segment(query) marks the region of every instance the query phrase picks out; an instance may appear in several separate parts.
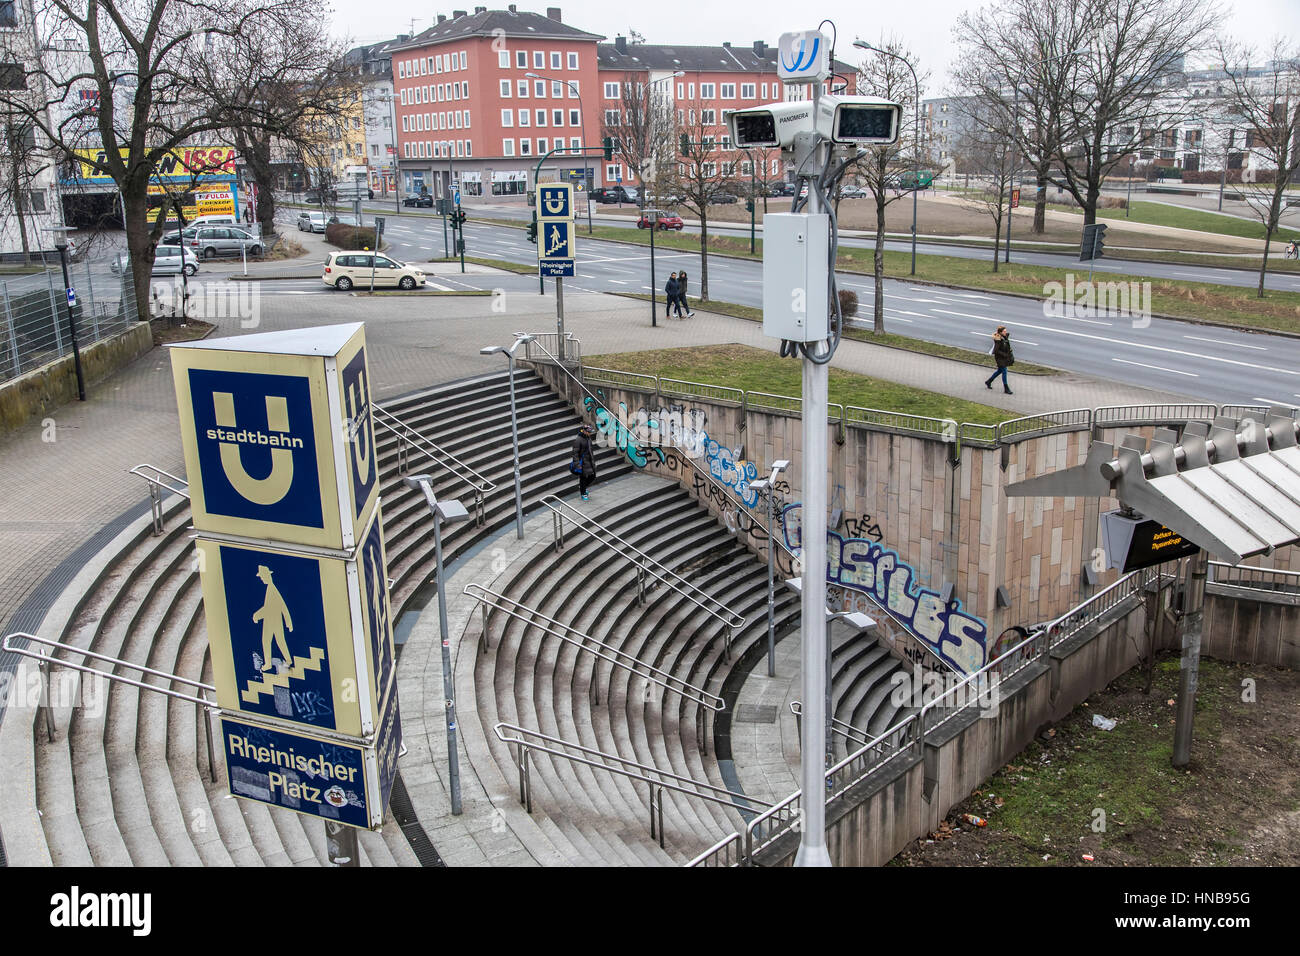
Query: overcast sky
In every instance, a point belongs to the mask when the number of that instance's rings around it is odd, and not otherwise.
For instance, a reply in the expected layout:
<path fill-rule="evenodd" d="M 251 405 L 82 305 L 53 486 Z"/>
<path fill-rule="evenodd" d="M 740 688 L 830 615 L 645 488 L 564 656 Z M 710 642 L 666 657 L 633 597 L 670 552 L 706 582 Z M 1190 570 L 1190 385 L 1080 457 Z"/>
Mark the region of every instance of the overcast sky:
<path fill-rule="evenodd" d="M 609 38 L 635 30 L 649 43 L 716 44 L 728 41 L 737 46 L 748 46 L 760 38 L 773 45 L 782 32 L 816 28 L 819 18 L 833 19 L 839 31 L 836 58 L 853 63 L 859 62 L 851 45 L 855 38 L 873 39 L 895 35 L 912 48 L 932 77 L 927 94 L 940 95 L 953 54 L 951 26 L 957 15 L 978 5 L 964 0 L 926 0 L 906 4 L 849 0 L 823 0 L 810 6 L 811 12 L 803 16 L 793 10 L 794 4 L 769 0 L 662 0 L 637 4 L 634 12 L 626 4 L 607 0 L 516 0 L 518 8 L 544 14 L 547 6 L 560 6 L 565 23 Z M 359 43 L 370 43 L 411 31 L 413 14 L 415 32 L 428 28 L 439 13 L 450 15 L 454 9 L 474 10 L 473 0 L 417 7 L 405 0 L 337 0 L 333 32 Z M 1222 3 L 1224 34 L 1262 46 L 1280 33 L 1300 43 L 1300 0 L 1236 0 Z M 507 3 L 480 3 L 492 9 L 506 9 Z"/>

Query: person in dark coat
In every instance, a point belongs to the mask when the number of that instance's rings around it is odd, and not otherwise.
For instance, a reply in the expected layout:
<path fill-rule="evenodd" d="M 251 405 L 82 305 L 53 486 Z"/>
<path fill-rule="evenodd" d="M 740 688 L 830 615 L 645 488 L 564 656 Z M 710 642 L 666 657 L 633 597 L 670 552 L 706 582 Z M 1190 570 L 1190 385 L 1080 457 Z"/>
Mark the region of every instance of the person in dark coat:
<path fill-rule="evenodd" d="M 694 317 L 694 312 L 690 310 L 687 298 L 688 275 L 683 271 L 678 274 L 678 298 L 679 308 L 685 310 L 688 317 Z"/>
<path fill-rule="evenodd" d="M 992 382 L 1001 376 L 1005 394 L 1013 394 L 1008 383 L 1007 370 L 1015 361 L 1010 341 L 1010 334 L 1005 326 L 999 326 L 993 334 L 993 344 L 992 353 L 998 368 L 985 382 L 987 388 L 992 389 Z"/>
<path fill-rule="evenodd" d="M 677 307 L 677 317 L 681 318 L 682 314 L 679 296 L 679 287 L 678 272 L 672 272 L 665 286 L 666 305 L 665 308 L 665 318 L 670 317 L 670 311 L 673 307 Z"/>
<path fill-rule="evenodd" d="M 580 493 L 583 501 L 589 500 L 588 488 L 596 478 L 593 441 L 595 430 L 591 425 L 583 424 L 572 442 L 572 450 L 571 469 L 578 479 Z"/>

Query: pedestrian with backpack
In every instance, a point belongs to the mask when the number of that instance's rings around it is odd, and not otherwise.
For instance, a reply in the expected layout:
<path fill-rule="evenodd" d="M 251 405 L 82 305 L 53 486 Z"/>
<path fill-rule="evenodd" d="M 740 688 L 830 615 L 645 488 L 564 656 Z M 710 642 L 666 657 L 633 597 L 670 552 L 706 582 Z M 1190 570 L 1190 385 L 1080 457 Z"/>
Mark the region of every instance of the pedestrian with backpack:
<path fill-rule="evenodd" d="M 683 271 L 678 274 L 678 299 L 679 309 L 684 309 L 688 317 L 694 317 L 695 313 L 689 307 L 687 296 L 688 275 Z"/>
<path fill-rule="evenodd" d="M 1015 361 L 1010 341 L 1010 334 L 1005 326 L 999 326 L 993 334 L 993 346 L 991 351 L 998 369 L 984 382 L 987 388 L 992 389 L 992 382 L 1001 376 L 1005 394 L 1013 394 L 1008 383 L 1007 370 Z"/>
<path fill-rule="evenodd" d="M 681 319 L 682 315 L 681 306 L 679 298 L 680 291 L 678 276 L 678 272 L 672 272 L 666 284 L 664 292 L 666 297 L 665 316 L 666 319 L 670 317 L 670 310 L 675 306 L 677 310 L 677 317 Z"/>
<path fill-rule="evenodd" d="M 570 471 L 578 478 L 579 490 L 582 500 L 589 500 L 588 489 L 596 478 L 593 441 L 595 430 L 591 425 L 583 424 L 572 441 Z"/>

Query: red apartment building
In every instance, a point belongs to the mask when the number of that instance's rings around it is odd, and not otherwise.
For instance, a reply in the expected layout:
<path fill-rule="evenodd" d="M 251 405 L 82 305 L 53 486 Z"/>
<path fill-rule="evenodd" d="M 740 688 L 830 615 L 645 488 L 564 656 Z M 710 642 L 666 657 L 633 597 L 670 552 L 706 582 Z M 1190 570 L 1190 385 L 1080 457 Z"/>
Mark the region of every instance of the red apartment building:
<path fill-rule="evenodd" d="M 399 170 L 403 195 L 427 191 L 437 198 L 448 194 L 448 180 L 455 175 L 465 196 L 501 197 L 524 194 L 535 179 L 538 160 L 555 147 L 599 146 L 608 112 L 620 109 L 619 84 L 633 78 L 658 83 L 687 128 L 716 137 L 723 174 L 749 175 L 747 157 L 730 148 L 724 119 L 730 110 L 777 100 L 810 96 L 810 88 L 783 89 L 777 74 L 776 50 L 759 41 L 746 48 L 629 44 L 622 36 L 605 45 L 602 37 L 562 23 L 560 8 L 548 8 L 545 15 L 519 11 L 513 3 L 505 10 L 457 11 L 406 42 L 390 46 L 395 88 Z M 598 152 L 583 157 L 558 154 L 543 164 L 543 178 L 582 181 L 584 174 L 593 188 L 616 182 L 633 182 L 617 160 L 606 163 Z M 784 173 L 777 150 L 755 158 L 769 167 L 764 178 L 780 178 Z M 836 68 L 853 90 L 853 68 L 837 61 Z"/>

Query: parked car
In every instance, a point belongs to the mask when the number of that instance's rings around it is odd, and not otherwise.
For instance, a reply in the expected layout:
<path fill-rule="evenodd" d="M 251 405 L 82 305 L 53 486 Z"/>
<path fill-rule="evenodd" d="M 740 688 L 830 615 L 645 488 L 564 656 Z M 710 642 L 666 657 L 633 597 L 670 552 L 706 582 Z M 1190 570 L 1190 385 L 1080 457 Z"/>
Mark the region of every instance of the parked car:
<path fill-rule="evenodd" d="M 637 204 L 639 192 L 636 187 L 630 187 L 619 185 L 615 185 L 592 190 L 591 197 L 595 202 L 606 204 L 619 203 Z"/>
<path fill-rule="evenodd" d="M 418 268 L 381 255 L 367 252 L 340 252 L 330 253 L 323 267 L 322 281 L 327 285 L 345 292 L 356 286 L 370 287 L 373 262 L 374 287 L 396 287 L 408 290 L 425 285 L 425 273 Z"/>
<path fill-rule="evenodd" d="M 683 230 L 685 221 L 678 215 L 668 211 L 647 209 L 642 211 L 637 223 L 638 228 L 642 229 L 650 227 L 649 213 L 656 212 L 658 216 L 657 221 L 657 228 L 662 231 L 670 229 Z"/>
<path fill-rule="evenodd" d="M 711 204 L 734 204 L 738 202 L 738 198 L 734 195 L 727 193 L 716 193 L 711 198 Z"/>
<path fill-rule="evenodd" d="M 239 220 L 235 216 L 227 214 L 221 215 L 210 215 L 197 217 L 190 221 L 187 225 L 191 227 L 208 226 L 240 226 Z"/>
<path fill-rule="evenodd" d="M 432 208 L 434 204 L 433 197 L 427 193 L 420 195 L 410 195 L 404 198 L 403 205 L 409 207 L 419 207 Z"/>
<path fill-rule="evenodd" d="M 152 275 L 179 275 L 183 271 L 186 276 L 194 276 L 200 268 L 198 262 L 193 254 L 186 252 L 182 266 L 182 246 L 161 244 L 155 248 L 155 257 L 152 269 Z M 124 252 L 117 255 L 110 263 L 110 271 L 120 275 L 129 269 L 129 254 Z"/>
<path fill-rule="evenodd" d="M 841 198 L 866 198 L 869 194 L 869 190 L 865 187 L 854 185 L 843 185 L 840 190 L 840 194 Z"/>
<path fill-rule="evenodd" d="M 245 253 L 251 256 L 261 255 L 263 248 L 262 239 L 248 231 L 236 228 L 203 226 L 187 228 L 180 236 L 187 248 L 187 255 L 200 255 L 207 260 L 222 256 L 239 256 Z M 178 234 L 172 233 L 167 239 L 174 243 Z"/>
<path fill-rule="evenodd" d="M 299 215 L 297 223 L 299 231 L 316 232 L 323 233 L 328 224 L 337 221 L 337 217 L 328 215 L 322 211 L 304 211 Z"/>

